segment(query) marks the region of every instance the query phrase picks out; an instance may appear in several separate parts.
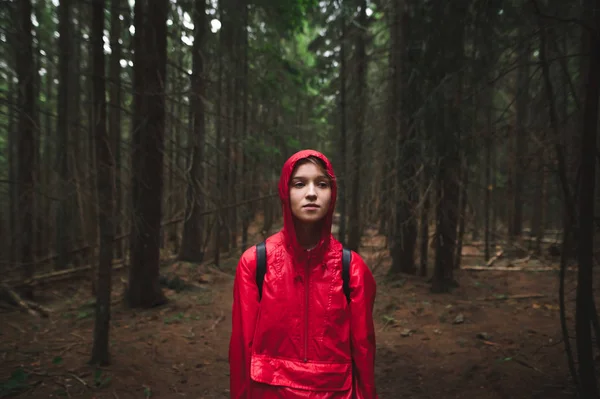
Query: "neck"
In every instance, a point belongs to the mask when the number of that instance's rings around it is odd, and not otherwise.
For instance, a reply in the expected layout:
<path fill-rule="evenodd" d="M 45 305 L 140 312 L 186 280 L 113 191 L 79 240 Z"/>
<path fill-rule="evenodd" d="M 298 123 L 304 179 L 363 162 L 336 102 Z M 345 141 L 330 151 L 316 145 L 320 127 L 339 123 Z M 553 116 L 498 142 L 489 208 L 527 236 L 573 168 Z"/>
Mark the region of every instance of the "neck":
<path fill-rule="evenodd" d="M 297 223 L 299 222 L 295 221 L 295 227 L 296 237 L 299 244 L 302 248 L 309 250 L 314 248 L 318 244 L 321 237 L 321 223 L 308 224 Z"/>

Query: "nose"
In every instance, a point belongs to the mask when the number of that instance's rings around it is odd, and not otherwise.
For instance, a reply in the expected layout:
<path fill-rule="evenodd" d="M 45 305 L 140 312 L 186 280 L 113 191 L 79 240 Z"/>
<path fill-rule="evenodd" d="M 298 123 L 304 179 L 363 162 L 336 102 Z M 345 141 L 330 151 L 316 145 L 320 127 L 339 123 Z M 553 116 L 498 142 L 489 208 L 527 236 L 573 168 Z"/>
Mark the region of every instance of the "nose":
<path fill-rule="evenodd" d="M 315 186 L 314 184 L 309 184 L 308 186 L 307 195 L 306 193 L 307 198 L 312 199 L 316 199 L 317 195 L 316 191 Z"/>

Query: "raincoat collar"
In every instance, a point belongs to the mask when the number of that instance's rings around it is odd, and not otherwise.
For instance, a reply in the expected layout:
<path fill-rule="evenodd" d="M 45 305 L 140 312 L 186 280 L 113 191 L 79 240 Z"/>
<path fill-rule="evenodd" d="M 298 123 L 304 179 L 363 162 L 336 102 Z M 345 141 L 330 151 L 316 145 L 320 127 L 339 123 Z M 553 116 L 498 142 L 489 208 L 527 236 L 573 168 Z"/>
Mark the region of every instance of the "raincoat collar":
<path fill-rule="evenodd" d="M 279 195 L 281 202 L 284 219 L 283 234 L 285 238 L 286 249 L 294 255 L 298 260 L 309 256 L 312 258 L 321 256 L 329 247 L 333 217 L 337 195 L 337 184 L 333 168 L 330 162 L 325 155 L 315 150 L 306 149 L 308 150 L 302 150 L 292 155 L 283 165 L 280 177 L 279 186 Z M 327 171 L 331 178 L 331 203 L 322 225 L 321 234 L 319 241 L 316 247 L 308 251 L 301 247 L 298 243 L 290 203 L 290 193 L 289 184 L 292 173 L 299 160 L 310 156 L 314 156 L 320 159 L 324 162 Z"/>

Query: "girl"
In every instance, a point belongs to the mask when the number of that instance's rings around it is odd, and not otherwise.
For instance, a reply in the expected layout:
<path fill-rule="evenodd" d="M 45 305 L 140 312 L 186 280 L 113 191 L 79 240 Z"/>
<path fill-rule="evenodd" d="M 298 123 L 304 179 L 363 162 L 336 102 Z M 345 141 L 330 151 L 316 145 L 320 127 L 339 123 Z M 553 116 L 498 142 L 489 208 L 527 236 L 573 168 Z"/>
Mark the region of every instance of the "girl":
<path fill-rule="evenodd" d="M 266 239 L 266 272 L 261 292 L 257 283 L 257 250 L 255 246 L 245 251 L 238 264 L 234 285 L 231 334 L 229 352 L 231 399 L 296 399 L 303 398 L 326 399 L 377 399 L 374 377 L 375 340 L 372 312 L 376 291 L 375 282 L 371 272 L 359 255 L 353 251 L 349 269 L 349 297 L 344 294 L 342 276 L 342 246 L 331 233 L 337 190 L 335 176 L 329 160 L 318 151 L 303 150 L 290 157 L 284 164 L 279 183 L 279 194 L 283 209 L 284 229 Z"/>

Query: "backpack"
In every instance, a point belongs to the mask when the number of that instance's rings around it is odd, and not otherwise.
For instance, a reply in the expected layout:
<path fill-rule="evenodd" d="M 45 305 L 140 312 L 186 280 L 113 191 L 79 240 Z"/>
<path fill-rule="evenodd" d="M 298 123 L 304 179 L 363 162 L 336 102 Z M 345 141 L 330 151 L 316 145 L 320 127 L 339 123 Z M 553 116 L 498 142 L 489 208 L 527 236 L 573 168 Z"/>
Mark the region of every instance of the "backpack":
<path fill-rule="evenodd" d="M 266 246 L 264 241 L 256 245 L 257 257 L 256 281 L 259 291 L 259 302 L 262 297 L 262 289 L 265 273 L 266 275 Z M 350 302 L 349 275 L 349 272 L 352 255 L 350 250 L 346 248 L 343 248 L 342 255 L 342 269 L 343 291 L 348 302 Z"/>

